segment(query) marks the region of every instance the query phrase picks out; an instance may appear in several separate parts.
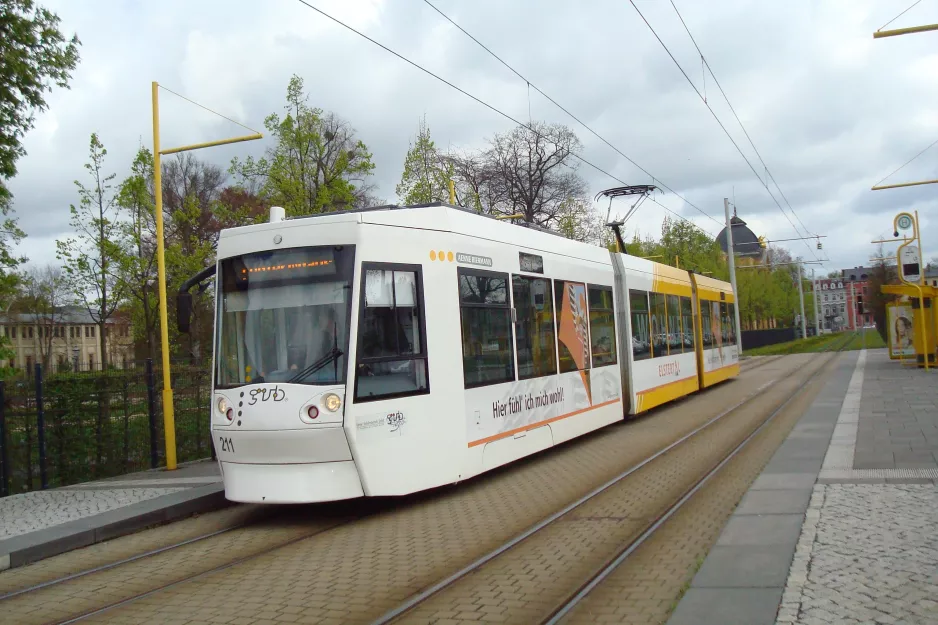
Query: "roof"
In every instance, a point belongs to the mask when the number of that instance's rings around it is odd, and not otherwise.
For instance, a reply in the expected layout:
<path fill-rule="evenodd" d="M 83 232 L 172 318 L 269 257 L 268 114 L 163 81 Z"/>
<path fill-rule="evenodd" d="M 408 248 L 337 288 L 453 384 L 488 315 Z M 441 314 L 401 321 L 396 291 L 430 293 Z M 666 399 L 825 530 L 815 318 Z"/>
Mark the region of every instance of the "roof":
<path fill-rule="evenodd" d="M 86 308 L 77 306 L 65 306 L 56 310 L 54 322 L 59 325 L 96 325 L 97 323 Z M 26 313 L 15 313 L 11 314 L 0 314 L 0 323 L 40 324 L 49 322 L 51 317 L 44 314 Z M 107 323 L 112 324 L 122 322 L 126 322 L 125 315 L 117 312 L 108 319 Z"/>
<path fill-rule="evenodd" d="M 757 236 L 747 227 L 746 222 L 734 214 L 730 221 L 732 229 L 733 245 L 735 255 L 739 257 L 757 258 L 761 258 L 762 254 L 762 249 L 758 244 L 759 240 Z M 726 228 L 725 226 L 717 236 L 716 239 L 724 253 L 727 253 L 727 239 Z"/>
<path fill-rule="evenodd" d="M 844 280 L 851 281 L 863 281 L 869 279 L 872 275 L 874 271 L 873 268 L 867 267 L 856 267 L 854 268 L 841 270 L 842 275 Z"/>

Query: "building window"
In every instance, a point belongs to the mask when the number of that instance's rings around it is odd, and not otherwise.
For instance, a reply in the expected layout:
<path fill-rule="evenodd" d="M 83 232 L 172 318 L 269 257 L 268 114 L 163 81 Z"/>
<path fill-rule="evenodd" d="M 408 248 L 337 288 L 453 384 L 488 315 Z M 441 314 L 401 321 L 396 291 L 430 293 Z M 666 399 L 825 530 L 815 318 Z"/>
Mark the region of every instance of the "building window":
<path fill-rule="evenodd" d="M 508 274 L 464 269 L 459 269 L 457 278 L 460 309 L 464 378 L 465 388 L 501 383 L 514 380 L 513 344 L 511 326 L 511 312 L 508 288 Z"/>
<path fill-rule="evenodd" d="M 90 338 L 91 334 L 90 333 L 91 331 L 90 326 L 85 326 L 84 330 L 85 336 L 85 338 Z"/>
<path fill-rule="evenodd" d="M 17 326 L 12 326 L 10 329 L 11 332 L 10 337 L 14 339 L 17 338 Z"/>
<path fill-rule="evenodd" d="M 617 360 L 613 298 L 612 287 L 590 285 L 588 289 L 589 303 L 589 329 L 591 340 L 591 352 L 594 367 L 616 364 Z"/>
<path fill-rule="evenodd" d="M 649 316 L 648 293 L 644 291 L 630 290 L 629 297 L 631 328 L 631 336 L 633 356 L 633 361 L 643 360 L 651 357 L 651 340 L 649 324 Z"/>
<path fill-rule="evenodd" d="M 515 327 L 518 375 L 519 380 L 555 374 L 557 370 L 555 331 L 551 283 L 549 279 L 512 275 L 512 289 L 513 301 L 517 316 Z"/>
<path fill-rule="evenodd" d="M 31 356 L 26 356 L 25 361 L 25 367 L 27 371 L 28 372 L 32 372 L 33 368 L 33 357 Z"/>
<path fill-rule="evenodd" d="M 587 314 L 587 296 L 585 284 L 556 280 L 555 285 L 555 296 L 560 373 L 586 370 L 590 368 L 589 327 Z"/>
<path fill-rule="evenodd" d="M 95 361 L 94 354 L 89 354 L 88 357 L 88 364 L 89 370 L 94 370 L 95 366 Z"/>
<path fill-rule="evenodd" d="M 28 329 L 28 338 L 34 338 L 34 328 L 31 326 L 29 326 Z"/>

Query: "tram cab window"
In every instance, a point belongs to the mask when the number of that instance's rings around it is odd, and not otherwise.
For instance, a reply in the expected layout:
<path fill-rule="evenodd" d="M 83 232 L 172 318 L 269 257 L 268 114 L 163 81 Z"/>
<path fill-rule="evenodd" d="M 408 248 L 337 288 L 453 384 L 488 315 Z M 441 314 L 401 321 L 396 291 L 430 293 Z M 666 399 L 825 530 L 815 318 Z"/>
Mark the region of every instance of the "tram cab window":
<path fill-rule="evenodd" d="M 526 379 L 548 375 L 557 374 L 557 364 L 554 325 L 553 300 L 550 279 L 512 275 L 513 302 L 517 317 L 515 328 L 517 348 L 518 379 Z"/>
<path fill-rule="evenodd" d="M 650 292 L 651 318 L 652 350 L 652 357 L 658 357 L 669 355 L 667 335 L 666 298 L 665 294 Z"/>
<path fill-rule="evenodd" d="M 557 313 L 557 328 L 560 373 L 586 370 L 590 368 L 589 332 L 587 310 L 586 284 L 556 280 L 554 290 Z"/>
<path fill-rule="evenodd" d="M 631 329 L 631 337 L 633 356 L 635 361 L 651 358 L 651 340 L 649 320 L 648 292 L 630 289 L 629 294 Z"/>
<path fill-rule="evenodd" d="M 702 349 L 713 348 L 715 339 L 713 324 L 712 309 L 714 302 L 703 299 L 699 299 L 700 311 L 700 323 L 702 339 Z"/>
<path fill-rule="evenodd" d="M 616 364 L 616 344 L 613 299 L 613 293 L 610 287 L 590 285 L 588 289 L 589 299 L 589 314 L 592 358 L 594 367 Z"/>
<path fill-rule="evenodd" d="M 466 388 L 514 381 L 514 351 L 512 335 L 508 275 L 486 271 L 459 269 L 458 273 L 464 380 Z"/>
<path fill-rule="evenodd" d="M 387 266 L 366 263 L 363 267 L 363 281 L 355 394 L 356 402 L 424 393 L 428 391 L 427 359 L 425 346 L 422 289 L 419 271 L 411 266 Z"/>

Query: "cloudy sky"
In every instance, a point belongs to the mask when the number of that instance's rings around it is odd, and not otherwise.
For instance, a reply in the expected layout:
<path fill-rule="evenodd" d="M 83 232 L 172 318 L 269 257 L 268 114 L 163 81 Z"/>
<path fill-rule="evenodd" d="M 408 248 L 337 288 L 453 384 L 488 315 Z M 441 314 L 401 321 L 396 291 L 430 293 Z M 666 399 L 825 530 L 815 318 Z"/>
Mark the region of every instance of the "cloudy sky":
<path fill-rule="evenodd" d="M 35 263 L 55 262 L 55 240 L 68 235 L 69 204 L 77 201 L 73 180 L 83 177 L 90 133 L 97 132 L 108 149 L 108 169 L 124 178 L 138 145 L 152 146 L 150 84 L 153 80 L 257 129 L 267 114 L 281 110 L 291 74 L 303 76 L 312 104 L 346 117 L 375 155 L 378 195 L 393 202 L 405 154 L 420 117 L 425 116 L 439 147 L 478 148 L 494 133 L 509 129 L 512 123 L 293 0 L 163 0 L 159 2 L 39 0 L 61 16 L 64 29 L 82 39 L 81 61 L 69 90 L 56 90 L 26 141 L 27 153 L 11 186 L 21 227 L 30 235 L 20 248 Z M 938 137 L 938 32 L 874 40 L 871 33 L 909 6 L 912 0 L 795 0 L 774 3 L 751 0 L 674 1 L 779 186 L 809 233 L 828 236 L 820 253 L 815 243 L 785 242 L 796 255 L 829 259 L 820 272 L 863 264 L 874 252 L 870 240 L 889 235 L 896 211 L 917 208 L 922 219 L 926 256 L 938 256 L 938 186 L 871 192 L 870 187 Z M 700 58 L 668 0 L 635 1 L 762 177 L 754 174 L 628 0 L 597 0 L 575 3 L 556 0 L 433 0 L 434 4 L 637 163 L 713 218 L 707 218 L 671 192 L 655 196 L 661 203 L 716 235 L 728 196 L 754 231 L 772 240 L 797 237 L 788 217 L 804 232 L 773 184 L 769 186 L 787 213 L 787 219 L 762 184 L 766 173 L 709 75 L 703 80 Z M 420 0 L 308 0 L 319 7 L 512 116 L 567 123 L 581 136 L 585 158 L 632 185 L 655 182 L 539 95 L 499 63 Z M 164 147 L 242 134 L 242 129 L 164 93 L 160 104 Z M 938 177 L 938 145 L 887 181 L 898 182 Z M 232 156 L 262 153 L 264 141 L 202 151 L 197 155 L 226 167 Z M 649 201 L 627 225 L 644 233 L 657 233 L 665 211 Z M 926 1 L 893 23 L 890 28 L 938 22 L 938 3 Z M 621 183 L 584 165 L 580 170 L 594 193 Z"/>

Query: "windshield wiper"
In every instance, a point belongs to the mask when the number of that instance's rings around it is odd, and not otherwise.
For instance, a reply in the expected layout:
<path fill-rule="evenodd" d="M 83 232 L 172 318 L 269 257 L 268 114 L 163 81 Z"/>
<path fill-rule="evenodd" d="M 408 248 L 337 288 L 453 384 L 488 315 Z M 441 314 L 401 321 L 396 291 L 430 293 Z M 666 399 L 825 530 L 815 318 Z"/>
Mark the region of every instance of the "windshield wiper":
<path fill-rule="evenodd" d="M 331 362 L 337 361 L 339 357 L 343 356 L 344 352 L 335 347 L 332 350 L 315 362 L 308 366 L 286 381 L 286 383 L 293 383 L 298 381 L 303 378 L 315 373 Z"/>

